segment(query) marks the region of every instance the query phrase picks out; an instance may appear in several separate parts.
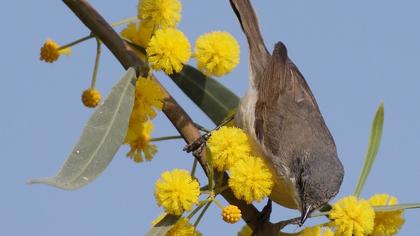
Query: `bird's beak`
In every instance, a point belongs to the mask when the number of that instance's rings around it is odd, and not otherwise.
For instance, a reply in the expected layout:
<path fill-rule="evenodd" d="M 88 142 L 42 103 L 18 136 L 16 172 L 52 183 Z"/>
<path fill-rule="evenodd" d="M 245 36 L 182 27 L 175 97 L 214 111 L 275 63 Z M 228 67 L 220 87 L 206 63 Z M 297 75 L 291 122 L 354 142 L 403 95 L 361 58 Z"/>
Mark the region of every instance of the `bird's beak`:
<path fill-rule="evenodd" d="M 305 206 L 302 212 L 301 218 L 299 222 L 299 226 L 301 227 L 304 223 L 308 217 L 310 212 L 311 212 L 311 206 Z"/>

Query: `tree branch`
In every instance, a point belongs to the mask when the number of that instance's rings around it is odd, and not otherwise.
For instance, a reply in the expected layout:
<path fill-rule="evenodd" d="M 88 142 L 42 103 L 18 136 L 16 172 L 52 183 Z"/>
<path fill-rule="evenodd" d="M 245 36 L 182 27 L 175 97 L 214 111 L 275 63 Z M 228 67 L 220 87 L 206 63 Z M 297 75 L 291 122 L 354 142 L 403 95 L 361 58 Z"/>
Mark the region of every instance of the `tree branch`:
<path fill-rule="evenodd" d="M 98 12 L 85 0 L 62 0 L 97 38 L 101 40 L 120 62 L 124 68 L 134 67 L 138 74 L 143 74 L 147 66 L 125 42 L 121 38 Z M 154 80 L 159 83 L 165 93 L 165 97 L 163 112 L 182 136 L 187 143 L 191 143 L 200 137 L 200 133 L 192 120 L 182 107 L 178 104 L 161 84 L 153 77 Z M 248 205 L 243 201 L 236 199 L 229 188 L 220 194 L 231 204 L 238 206 L 241 210 L 243 219 L 249 224 L 251 228 L 256 228 L 259 212 L 254 205 Z M 208 173 L 208 164 L 203 151 L 202 151 L 203 155 L 195 156 L 206 173 Z M 225 183 L 228 175 L 224 173 L 225 177 Z M 269 226 L 274 225 L 268 222 Z"/>

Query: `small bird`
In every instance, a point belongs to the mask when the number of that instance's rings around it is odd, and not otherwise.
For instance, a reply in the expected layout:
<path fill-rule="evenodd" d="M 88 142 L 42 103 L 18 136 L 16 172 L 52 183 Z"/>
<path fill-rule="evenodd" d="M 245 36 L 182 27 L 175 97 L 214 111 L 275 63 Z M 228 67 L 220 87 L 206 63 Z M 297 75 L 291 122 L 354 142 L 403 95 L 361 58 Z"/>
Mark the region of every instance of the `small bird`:
<path fill-rule="evenodd" d="M 258 26 L 257 18 L 249 0 L 229 0 L 239 20 L 242 28 L 247 38 L 250 54 L 250 84 L 247 92 L 240 102 L 235 118 L 236 125 L 244 130 L 251 137 L 254 151 L 262 156 L 275 176 L 275 185 L 269 198 L 279 204 L 288 208 L 301 210 L 300 226 L 310 214 L 323 206 L 338 193 L 344 174 L 343 166 L 338 158 L 335 143 L 324 121 L 314 96 L 304 78 L 295 65 L 288 56 L 286 46 L 281 42 L 275 43 L 274 52 L 270 55 L 266 48 Z"/>

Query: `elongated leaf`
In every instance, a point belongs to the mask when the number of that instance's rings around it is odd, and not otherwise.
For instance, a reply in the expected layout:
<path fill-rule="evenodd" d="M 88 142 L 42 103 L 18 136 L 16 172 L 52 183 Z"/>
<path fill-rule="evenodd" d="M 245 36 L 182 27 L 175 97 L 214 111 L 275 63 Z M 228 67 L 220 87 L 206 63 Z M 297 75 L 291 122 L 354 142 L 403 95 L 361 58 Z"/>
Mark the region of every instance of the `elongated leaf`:
<path fill-rule="evenodd" d="M 177 223 L 177 222 L 179 218 L 178 216 L 170 215 L 168 214 L 158 223 L 152 227 L 146 235 L 147 236 L 162 236 L 166 235 L 167 231 L 169 231 L 174 224 Z"/>
<path fill-rule="evenodd" d="M 220 124 L 226 117 L 231 110 L 237 108 L 240 99 L 232 92 L 230 90 L 214 79 L 206 76 L 198 70 L 191 66 L 185 65 L 183 69 L 180 73 L 171 75 L 172 79 L 195 104 L 216 124 Z"/>
<path fill-rule="evenodd" d="M 408 204 L 399 204 L 393 205 L 375 206 L 373 207 L 375 211 L 379 212 L 394 211 L 400 210 L 411 209 L 420 208 L 420 203 L 412 203 Z"/>
<path fill-rule="evenodd" d="M 420 208 L 420 203 L 406 203 L 404 204 L 389 205 L 377 206 L 373 206 L 374 211 L 377 212 L 385 212 L 403 210 Z M 310 218 L 323 216 L 328 216 L 329 212 L 330 211 L 326 211 L 324 212 L 316 212 L 311 214 L 310 217 Z"/>
<path fill-rule="evenodd" d="M 373 121 L 371 132 L 368 149 L 365 157 L 365 161 L 356 186 L 354 194 L 355 196 L 359 197 L 368 176 L 373 165 L 374 161 L 376 158 L 377 154 L 380 144 L 382 133 L 384 121 L 384 106 L 382 102 L 377 110 L 376 114 Z"/>
<path fill-rule="evenodd" d="M 123 142 L 127 131 L 129 118 L 132 108 L 134 99 L 135 79 L 135 69 L 130 68 L 123 77 L 114 87 L 105 101 L 93 114 L 86 125 L 80 138 L 70 155 L 56 176 L 31 180 L 28 182 L 31 184 L 37 183 L 46 184 L 67 190 L 77 189 L 91 182 L 98 177 L 101 173 L 109 164 Z"/>

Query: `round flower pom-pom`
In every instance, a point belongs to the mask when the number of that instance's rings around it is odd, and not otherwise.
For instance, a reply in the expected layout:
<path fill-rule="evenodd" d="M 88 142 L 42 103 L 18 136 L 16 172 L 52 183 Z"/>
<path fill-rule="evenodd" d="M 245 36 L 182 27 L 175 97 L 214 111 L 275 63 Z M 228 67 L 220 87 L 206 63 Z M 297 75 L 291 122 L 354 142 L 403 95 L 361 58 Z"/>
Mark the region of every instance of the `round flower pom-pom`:
<path fill-rule="evenodd" d="M 88 88 L 90 89 L 85 90 L 82 95 L 82 100 L 83 104 L 87 107 L 92 108 L 96 107 L 99 103 L 101 99 L 101 95 L 99 91 L 93 88 Z"/>
<path fill-rule="evenodd" d="M 180 218 L 177 223 L 167 232 L 165 236 L 201 236 L 202 234 L 198 231 L 195 228 L 186 218 Z"/>
<path fill-rule="evenodd" d="M 272 175 L 270 171 L 265 164 L 264 161 L 257 157 L 249 156 L 239 160 L 230 168 L 230 175 L 228 183 L 229 186 L 232 190 L 236 198 L 241 199 L 245 201 L 249 204 L 253 201 L 259 201 L 271 194 L 271 191 L 274 184 L 272 179 Z"/>
<path fill-rule="evenodd" d="M 191 210 L 192 206 L 197 203 L 200 192 L 198 180 L 193 179 L 188 171 L 179 169 L 175 169 L 170 172 L 167 171 L 163 173 L 160 179 L 156 182 L 155 189 L 155 197 L 157 202 L 159 206 L 162 206 L 167 213 L 177 215 L 181 215 L 185 211 Z"/>
<path fill-rule="evenodd" d="M 222 213 L 223 220 L 228 223 L 233 224 L 237 222 L 241 219 L 241 211 L 237 206 L 233 205 L 229 205 L 225 207 L 224 206 Z"/>
<path fill-rule="evenodd" d="M 238 65 L 240 56 L 240 48 L 238 43 L 234 37 L 230 34 L 226 32 L 215 31 L 215 32 L 208 33 L 201 36 L 196 40 L 195 47 L 195 56 L 198 63 L 198 67 L 204 74 L 209 75 L 217 76 L 219 77 L 225 75 Z"/>
<path fill-rule="evenodd" d="M 146 50 L 149 61 L 153 69 L 158 70 L 163 70 L 166 74 L 171 74 L 175 72 L 180 72 L 182 69 L 184 64 L 190 59 L 191 55 L 191 47 L 189 42 L 185 35 L 180 31 L 176 29 L 169 28 L 167 29 L 161 29 L 157 30 L 155 34 L 151 39 Z"/>
<path fill-rule="evenodd" d="M 329 213 L 329 217 L 331 221 L 330 226 L 334 228 L 337 235 L 347 235 L 362 236 L 369 235 L 373 232 L 375 214 L 373 209 L 370 205 L 368 201 L 361 199 L 360 200 L 354 196 L 349 196 L 344 198 L 343 198 L 333 205 L 332 209 Z"/>
<path fill-rule="evenodd" d="M 149 22 L 140 22 L 138 23 L 131 23 L 126 26 L 121 32 L 121 36 L 137 44 L 142 47 L 147 47 L 149 41 L 151 37 L 154 30 L 154 25 Z"/>
<path fill-rule="evenodd" d="M 334 236 L 334 232 L 329 228 L 325 229 L 323 236 Z"/>
<path fill-rule="evenodd" d="M 150 137 L 153 130 L 153 124 L 150 120 L 145 122 L 139 120 L 135 122 L 129 123 L 129 126 L 126 137 L 125 142 L 130 145 L 130 150 L 127 154 L 127 157 L 131 158 L 135 162 L 139 163 L 143 162 L 143 155 L 147 161 L 150 161 L 157 152 L 157 146 L 150 143 Z"/>
<path fill-rule="evenodd" d="M 59 58 L 59 56 L 63 54 L 65 55 L 69 55 L 71 52 L 71 48 L 66 48 L 62 49 L 58 48 L 61 47 L 54 41 L 50 39 L 48 39 L 43 45 L 40 50 L 40 60 L 42 60 L 46 62 L 51 63 L 55 61 Z"/>
<path fill-rule="evenodd" d="M 147 21 L 153 22 L 154 25 L 159 26 L 163 28 L 171 27 L 175 27 L 181 19 L 181 14 L 182 6 L 179 0 L 140 0 L 138 7 L 138 18 Z"/>
<path fill-rule="evenodd" d="M 231 168 L 233 164 L 239 160 L 248 156 L 251 150 L 251 148 L 248 137 L 244 131 L 238 128 L 234 127 L 228 127 L 224 126 L 219 129 L 213 132 L 207 143 L 207 145 L 211 153 L 214 167 L 219 171 L 223 171 Z"/>
<path fill-rule="evenodd" d="M 374 231 L 373 229 L 372 235 L 396 235 L 405 221 L 403 217 L 403 213 L 402 209 L 397 211 L 381 212 L 375 212 Z M 373 196 L 368 200 L 370 205 L 374 206 L 389 205 L 394 205 L 398 204 L 398 200 L 393 196 L 386 194 L 377 194 Z"/>
<path fill-rule="evenodd" d="M 136 82 L 135 99 L 133 109 L 133 114 L 136 113 L 136 117 L 131 116 L 134 119 L 144 121 L 148 119 L 153 119 L 157 115 L 156 111 L 160 111 L 163 107 L 163 102 L 165 94 L 161 88 L 153 79 L 140 77 Z"/>

